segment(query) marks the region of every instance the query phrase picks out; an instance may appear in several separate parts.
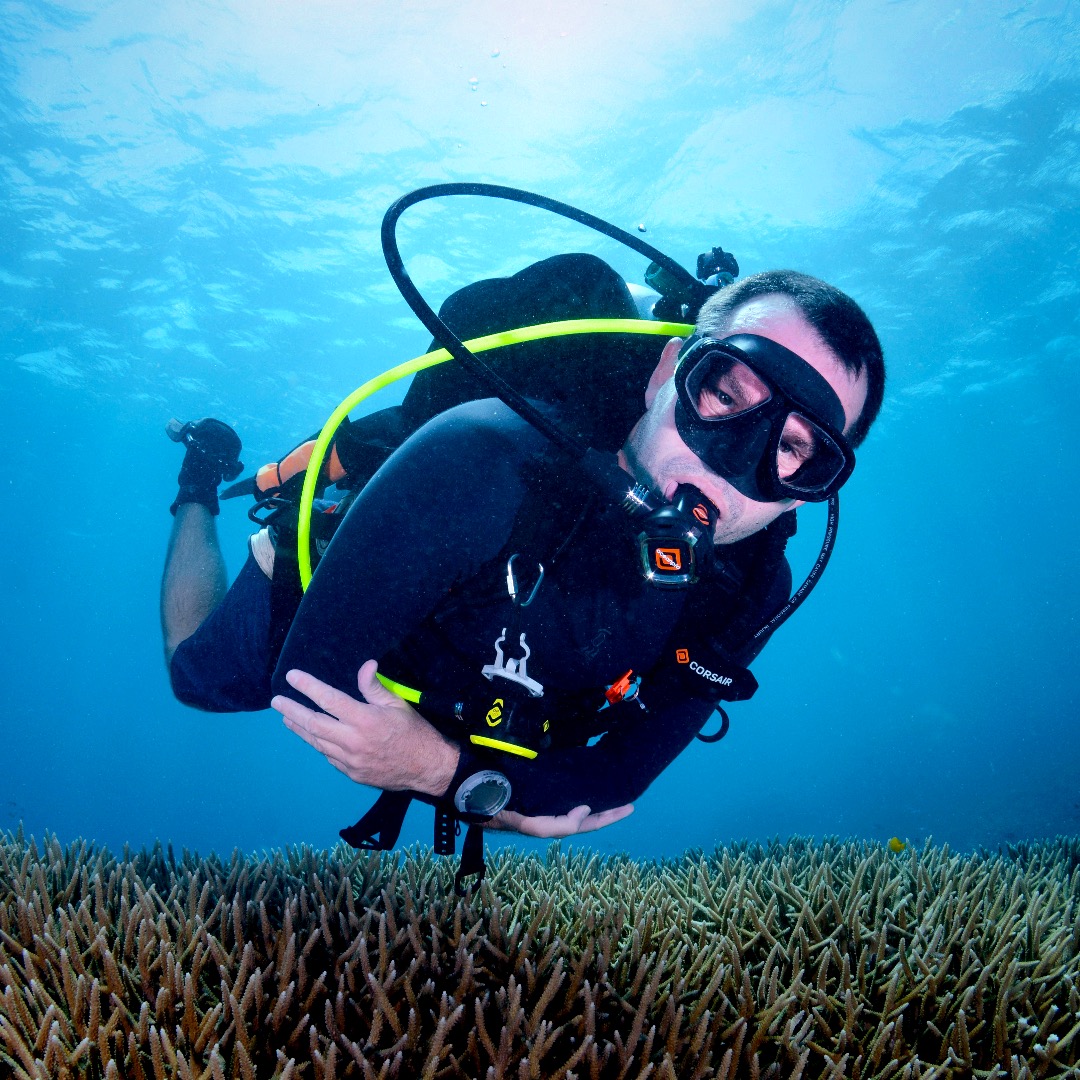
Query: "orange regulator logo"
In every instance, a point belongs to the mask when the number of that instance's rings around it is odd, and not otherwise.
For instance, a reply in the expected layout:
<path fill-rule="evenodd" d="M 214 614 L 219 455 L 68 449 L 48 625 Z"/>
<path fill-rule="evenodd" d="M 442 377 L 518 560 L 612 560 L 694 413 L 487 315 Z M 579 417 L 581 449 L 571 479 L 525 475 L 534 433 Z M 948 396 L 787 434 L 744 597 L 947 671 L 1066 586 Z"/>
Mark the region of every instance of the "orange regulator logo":
<path fill-rule="evenodd" d="M 690 660 L 688 649 L 680 648 L 676 650 L 676 659 L 679 664 L 688 664 Z"/>
<path fill-rule="evenodd" d="M 709 521 L 709 515 L 704 505 L 699 503 L 693 508 L 692 513 L 699 523 L 708 527 Z"/>
<path fill-rule="evenodd" d="M 654 552 L 654 558 L 657 569 L 666 572 L 682 570 L 681 556 L 681 552 L 679 548 L 675 548 L 657 547 Z"/>

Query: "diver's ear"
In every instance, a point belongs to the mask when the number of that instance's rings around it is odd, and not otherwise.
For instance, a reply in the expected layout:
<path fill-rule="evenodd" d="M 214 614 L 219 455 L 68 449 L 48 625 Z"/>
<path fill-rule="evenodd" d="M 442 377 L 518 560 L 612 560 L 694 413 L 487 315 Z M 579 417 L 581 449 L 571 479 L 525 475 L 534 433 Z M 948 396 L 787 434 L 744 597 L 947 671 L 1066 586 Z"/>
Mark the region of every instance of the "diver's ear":
<path fill-rule="evenodd" d="M 646 408 L 650 408 L 658 391 L 673 375 L 677 364 L 680 349 L 684 339 L 676 337 L 669 340 L 664 347 L 660 359 L 649 380 L 645 394 L 645 400 Z"/>

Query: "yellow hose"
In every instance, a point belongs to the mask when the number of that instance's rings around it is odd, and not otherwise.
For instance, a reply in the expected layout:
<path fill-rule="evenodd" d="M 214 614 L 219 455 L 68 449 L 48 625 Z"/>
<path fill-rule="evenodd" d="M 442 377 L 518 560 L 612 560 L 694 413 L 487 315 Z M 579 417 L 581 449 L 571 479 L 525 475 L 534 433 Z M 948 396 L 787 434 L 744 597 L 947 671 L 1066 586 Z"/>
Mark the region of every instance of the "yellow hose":
<path fill-rule="evenodd" d="M 320 432 L 306 470 L 299 508 L 297 557 L 302 588 L 306 591 L 312 576 L 310 541 L 311 518 L 320 470 L 325 456 L 338 428 L 354 407 L 372 394 L 402 378 L 451 359 L 446 349 L 439 349 L 397 365 L 361 385 L 338 405 Z M 584 319 L 548 323 L 513 329 L 469 340 L 464 343 L 472 352 L 479 353 L 516 343 L 554 337 L 601 333 L 622 333 L 655 335 L 671 337 L 685 336 L 694 330 L 690 324 L 628 319 Z"/>

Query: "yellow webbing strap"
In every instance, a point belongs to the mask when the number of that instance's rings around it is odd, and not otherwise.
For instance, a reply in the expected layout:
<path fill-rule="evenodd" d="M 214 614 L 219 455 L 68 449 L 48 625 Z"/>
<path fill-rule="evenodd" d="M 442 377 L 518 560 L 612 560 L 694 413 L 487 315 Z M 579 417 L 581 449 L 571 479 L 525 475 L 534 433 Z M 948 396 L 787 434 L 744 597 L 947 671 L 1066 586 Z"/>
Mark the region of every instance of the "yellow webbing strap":
<path fill-rule="evenodd" d="M 319 434 L 305 473 L 299 510 L 297 555 L 302 588 L 306 591 L 312 576 L 310 541 L 311 516 L 322 462 L 338 428 L 354 407 L 372 394 L 398 380 L 451 359 L 446 349 L 439 349 L 395 366 L 361 385 L 338 405 Z M 629 319 L 583 319 L 548 323 L 513 329 L 469 340 L 464 343 L 474 354 L 516 343 L 554 337 L 601 333 L 626 333 L 673 337 L 685 336 L 693 331 L 693 326 L 689 324 Z"/>
<path fill-rule="evenodd" d="M 480 735 L 470 735 L 470 742 L 476 745 L 505 752 L 531 760 L 538 756 L 536 751 L 511 743 Z M 390 679 L 377 672 L 376 676 L 382 685 L 403 699 L 414 704 L 420 703 L 421 692 Z"/>
<path fill-rule="evenodd" d="M 514 744 L 479 735 L 470 735 L 470 742 L 477 745 L 498 750 L 532 760 L 538 756 L 536 751 Z"/>

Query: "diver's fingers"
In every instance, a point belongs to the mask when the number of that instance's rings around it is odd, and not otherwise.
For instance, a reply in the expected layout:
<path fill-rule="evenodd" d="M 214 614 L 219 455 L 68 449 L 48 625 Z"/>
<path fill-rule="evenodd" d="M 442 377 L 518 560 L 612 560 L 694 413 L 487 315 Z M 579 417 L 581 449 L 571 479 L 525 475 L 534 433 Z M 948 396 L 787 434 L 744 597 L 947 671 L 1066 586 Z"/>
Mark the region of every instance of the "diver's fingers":
<path fill-rule="evenodd" d="M 358 671 L 358 687 L 365 700 L 371 705 L 399 709 L 407 705 L 402 698 L 382 684 L 377 677 L 378 663 L 373 659 L 365 662 Z"/>
<path fill-rule="evenodd" d="M 323 754 L 327 761 L 339 771 L 352 778 L 350 766 L 344 761 L 332 756 L 328 753 Z"/>
<path fill-rule="evenodd" d="M 325 683 L 308 673 L 293 668 L 285 674 L 287 682 L 315 703 L 325 712 L 336 718 L 344 719 L 364 704 L 347 694 Z"/>
<path fill-rule="evenodd" d="M 521 834 L 543 839 L 561 838 L 597 830 L 624 818 L 634 811 L 633 804 L 629 804 L 593 815 L 587 805 L 575 807 L 565 815 L 553 816 L 525 816 L 505 809 L 489 823 L 489 827 L 517 832 Z"/>
<path fill-rule="evenodd" d="M 507 824 L 510 829 L 525 835 L 543 839 L 558 838 L 572 834 L 575 830 L 559 822 L 565 822 L 565 818 L 550 816 L 539 816 L 529 817 L 509 812 Z"/>
<path fill-rule="evenodd" d="M 625 804 L 625 805 L 595 814 L 590 814 L 582 820 L 577 830 L 578 834 L 594 831 L 610 825 L 627 817 L 634 812 L 634 804 Z"/>
<path fill-rule="evenodd" d="M 502 810 L 485 824 L 486 828 L 508 831 L 543 839 L 553 838 L 568 835 L 566 831 L 557 831 L 557 822 L 564 820 L 553 816 L 525 816 L 513 811 Z"/>
<path fill-rule="evenodd" d="M 559 816 L 553 819 L 562 827 L 568 829 L 570 834 L 579 832 L 584 822 L 588 820 L 591 815 L 591 808 L 587 805 L 579 805 L 571 810 L 565 815 Z"/>
<path fill-rule="evenodd" d="M 343 729 L 341 724 L 335 719 L 313 710 L 285 696 L 279 695 L 273 698 L 270 706 L 282 714 L 285 725 L 315 749 L 329 757 L 331 751 L 339 751 L 345 748 L 340 740 Z"/>

